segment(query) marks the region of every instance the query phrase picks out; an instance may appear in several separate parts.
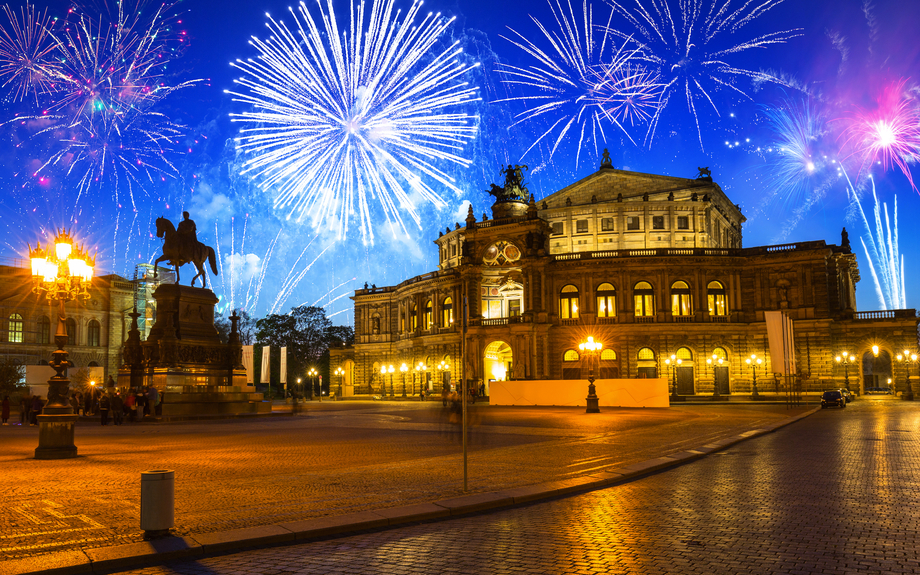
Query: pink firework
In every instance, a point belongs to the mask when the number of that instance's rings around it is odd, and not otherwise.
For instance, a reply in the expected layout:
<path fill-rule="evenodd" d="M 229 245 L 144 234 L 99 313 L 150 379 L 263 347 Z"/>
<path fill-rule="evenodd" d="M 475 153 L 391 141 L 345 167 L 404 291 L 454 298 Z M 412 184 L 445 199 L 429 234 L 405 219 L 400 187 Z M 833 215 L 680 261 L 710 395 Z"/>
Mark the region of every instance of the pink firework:
<path fill-rule="evenodd" d="M 878 98 L 876 109 L 871 111 L 860 110 L 850 118 L 842 136 L 845 138 L 844 149 L 851 150 L 846 157 L 857 156 L 861 161 L 860 173 L 873 164 L 881 164 L 886 171 L 895 165 L 904 173 L 914 190 L 917 190 L 908 164 L 920 159 L 920 105 L 905 89 L 906 80 L 902 79 L 885 87 Z"/>

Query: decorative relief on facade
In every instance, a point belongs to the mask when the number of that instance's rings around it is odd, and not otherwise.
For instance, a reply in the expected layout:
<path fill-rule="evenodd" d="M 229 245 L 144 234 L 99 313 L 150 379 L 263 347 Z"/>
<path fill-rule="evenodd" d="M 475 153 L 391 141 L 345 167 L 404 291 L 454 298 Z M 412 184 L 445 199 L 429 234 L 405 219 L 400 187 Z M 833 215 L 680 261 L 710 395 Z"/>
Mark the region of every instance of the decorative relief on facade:
<path fill-rule="evenodd" d="M 487 248 L 483 257 L 483 264 L 491 266 L 500 266 L 509 264 L 518 261 L 522 255 L 520 249 L 511 242 L 499 241 L 491 245 Z"/>

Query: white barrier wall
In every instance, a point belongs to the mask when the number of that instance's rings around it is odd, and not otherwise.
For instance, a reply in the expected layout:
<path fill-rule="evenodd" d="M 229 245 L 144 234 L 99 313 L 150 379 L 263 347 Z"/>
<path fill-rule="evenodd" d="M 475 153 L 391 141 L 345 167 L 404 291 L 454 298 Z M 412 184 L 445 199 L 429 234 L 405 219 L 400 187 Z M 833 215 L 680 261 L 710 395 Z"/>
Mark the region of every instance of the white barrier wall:
<path fill-rule="evenodd" d="M 495 381 L 490 383 L 489 396 L 489 405 L 560 406 L 586 406 L 588 384 L 586 380 L 517 380 L 515 381 Z M 596 391 L 600 406 L 617 407 L 669 407 L 669 399 L 668 382 L 666 378 L 657 379 L 599 379 L 595 381 Z"/>

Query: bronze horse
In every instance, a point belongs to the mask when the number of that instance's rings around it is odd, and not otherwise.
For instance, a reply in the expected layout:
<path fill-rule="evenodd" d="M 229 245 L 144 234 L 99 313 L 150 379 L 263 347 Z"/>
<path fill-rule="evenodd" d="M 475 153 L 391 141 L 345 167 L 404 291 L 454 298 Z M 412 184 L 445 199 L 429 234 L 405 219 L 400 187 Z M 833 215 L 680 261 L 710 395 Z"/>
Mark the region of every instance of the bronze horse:
<path fill-rule="evenodd" d="M 218 274 L 214 249 L 197 241 L 184 244 L 171 221 L 163 217 L 159 217 L 156 221 L 157 237 L 161 238 L 165 237 L 162 250 L 164 254 L 154 262 L 154 270 L 156 274 L 156 266 L 162 261 L 166 261 L 175 268 L 177 285 L 179 281 L 179 267 L 188 263 L 193 263 L 199 272 L 191 280 L 191 287 L 198 277 L 202 277 L 202 287 L 206 287 L 206 277 L 203 263 L 207 260 L 213 273 Z"/>

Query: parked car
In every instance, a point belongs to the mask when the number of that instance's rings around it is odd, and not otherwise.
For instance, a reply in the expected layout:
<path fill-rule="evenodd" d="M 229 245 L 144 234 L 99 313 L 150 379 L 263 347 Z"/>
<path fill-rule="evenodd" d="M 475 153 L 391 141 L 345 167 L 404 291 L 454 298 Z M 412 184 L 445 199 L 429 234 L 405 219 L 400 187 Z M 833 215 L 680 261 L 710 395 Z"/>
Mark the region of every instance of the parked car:
<path fill-rule="evenodd" d="M 833 406 L 844 408 L 846 407 L 846 400 L 840 390 L 828 390 L 823 392 L 821 402 L 822 409 Z"/>
<path fill-rule="evenodd" d="M 890 388 L 886 387 L 870 387 L 866 389 L 866 395 L 877 395 L 881 394 L 886 395 L 892 394 Z"/>
<path fill-rule="evenodd" d="M 855 396 L 851 391 L 844 388 L 839 390 L 844 397 L 846 401 L 847 404 L 854 400 Z"/>

